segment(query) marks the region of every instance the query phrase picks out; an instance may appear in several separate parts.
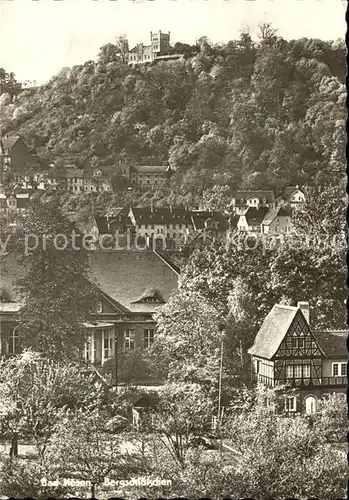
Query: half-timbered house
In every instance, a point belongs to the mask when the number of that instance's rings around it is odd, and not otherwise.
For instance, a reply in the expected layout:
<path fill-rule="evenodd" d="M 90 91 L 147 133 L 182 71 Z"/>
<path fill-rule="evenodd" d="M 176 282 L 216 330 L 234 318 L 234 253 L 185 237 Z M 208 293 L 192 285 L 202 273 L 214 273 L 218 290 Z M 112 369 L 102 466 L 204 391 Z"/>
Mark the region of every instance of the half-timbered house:
<path fill-rule="evenodd" d="M 286 386 L 297 390 L 295 395 L 285 395 L 285 412 L 305 412 L 310 414 L 316 412 L 318 401 L 327 395 L 334 392 L 345 392 L 347 385 L 347 358 L 346 343 L 347 331 L 335 331 L 317 332 L 312 330 L 309 324 L 309 303 L 300 301 L 296 307 L 278 304 L 274 306 L 265 319 L 249 352 L 252 358 L 252 377 L 255 382 L 260 382 L 271 387 Z"/>

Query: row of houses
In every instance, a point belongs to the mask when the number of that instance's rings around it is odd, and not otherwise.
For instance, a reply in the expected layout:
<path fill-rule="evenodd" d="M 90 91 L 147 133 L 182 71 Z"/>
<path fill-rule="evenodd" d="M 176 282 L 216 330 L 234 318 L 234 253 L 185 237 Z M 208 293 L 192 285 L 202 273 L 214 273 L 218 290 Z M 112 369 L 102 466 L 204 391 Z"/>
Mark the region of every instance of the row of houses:
<path fill-rule="evenodd" d="M 107 166 L 92 168 L 77 168 L 73 165 L 68 165 L 63 169 L 59 169 L 52 165 L 46 170 L 38 170 L 33 163 L 33 159 L 29 153 L 29 149 L 20 135 L 7 135 L 0 139 L 0 183 L 7 182 L 10 187 L 14 184 L 18 184 L 24 189 L 36 189 L 40 190 L 53 189 L 61 189 L 74 193 L 113 192 L 113 178 L 118 178 L 124 180 L 127 186 L 143 189 L 155 189 L 165 185 L 172 172 L 171 168 L 167 165 L 138 165 L 134 166 L 122 165 Z"/>
<path fill-rule="evenodd" d="M 154 315 L 168 300 L 177 287 L 180 270 L 168 258 L 164 258 L 159 252 L 147 250 L 142 252 L 130 251 L 108 252 L 97 251 L 89 253 L 90 263 L 89 279 L 98 289 L 99 302 L 97 309 L 91 312 L 84 324 L 86 331 L 86 343 L 82 355 L 88 365 L 96 367 L 102 371 L 112 371 L 115 366 L 115 354 L 121 358 L 128 352 L 138 349 L 147 351 L 154 342 L 157 327 Z M 264 320 L 249 351 L 252 368 L 252 380 L 274 388 L 286 386 L 295 389 L 294 395 L 285 391 L 285 411 L 290 414 L 299 412 L 316 413 L 320 399 L 334 392 L 345 392 L 347 384 L 347 358 L 346 343 L 347 331 L 316 331 L 311 326 L 311 315 L 317 311 L 310 311 L 309 303 L 302 301 L 295 306 L 276 304 Z M 1 258 L 0 265 L 0 355 L 9 356 L 20 352 L 20 312 L 23 301 L 16 288 L 16 280 L 24 274 L 23 266 L 11 252 Z"/>
<path fill-rule="evenodd" d="M 4 186 L 0 185 L 0 214 L 14 217 L 18 215 L 25 215 L 28 211 L 30 209 L 31 193 L 27 191 L 17 187 L 9 192 L 6 192 Z"/>
<path fill-rule="evenodd" d="M 284 206 L 271 209 L 266 207 L 254 208 L 247 208 L 245 214 L 228 216 L 221 213 L 199 210 L 192 210 L 181 208 L 174 208 L 134 207 L 119 207 L 111 210 L 104 215 L 95 215 L 83 232 L 101 235 L 106 234 L 124 238 L 128 237 L 133 239 L 141 237 L 147 241 L 155 241 L 176 242 L 177 246 L 195 244 L 202 242 L 222 241 L 228 238 L 233 232 L 237 231 L 273 235 L 289 235 L 293 233 L 292 218 L 292 208 Z"/>
<path fill-rule="evenodd" d="M 276 196 L 273 190 L 255 190 L 237 191 L 231 202 L 231 208 L 234 213 L 238 215 L 241 215 L 245 213 L 247 208 L 253 208 L 257 209 L 262 207 L 275 208 L 281 205 L 288 205 L 292 208 L 294 208 L 305 202 L 305 195 L 304 190 L 297 185 L 293 186 L 286 186 L 281 194 Z"/>
<path fill-rule="evenodd" d="M 69 191 L 74 194 L 88 193 L 113 192 L 113 182 L 123 182 L 124 186 L 135 187 L 141 189 L 154 189 L 159 188 L 165 185 L 171 174 L 171 169 L 167 166 L 136 166 L 132 167 L 120 166 L 115 167 L 100 167 L 93 169 L 89 168 L 85 169 L 78 169 L 73 167 L 62 170 L 53 169 L 31 173 L 25 173 L 17 172 L 14 176 L 13 181 L 26 189 L 48 190 L 49 189 Z"/>

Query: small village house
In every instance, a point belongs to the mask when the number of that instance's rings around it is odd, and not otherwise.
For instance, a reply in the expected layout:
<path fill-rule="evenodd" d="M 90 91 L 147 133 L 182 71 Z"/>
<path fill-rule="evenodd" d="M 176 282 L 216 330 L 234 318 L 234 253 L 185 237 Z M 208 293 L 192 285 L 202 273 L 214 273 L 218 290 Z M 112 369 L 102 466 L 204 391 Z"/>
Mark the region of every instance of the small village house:
<path fill-rule="evenodd" d="M 171 175 L 172 171 L 169 166 L 163 165 L 165 166 L 133 166 L 130 173 L 131 179 L 131 185 L 137 187 L 144 189 L 155 189 L 166 185 L 167 181 Z"/>
<path fill-rule="evenodd" d="M 22 137 L 18 135 L 14 135 L 12 136 L 8 134 L 0 139 L 0 155 L 3 164 L 9 168 L 13 172 L 17 171 L 21 171 L 25 170 L 29 157 L 29 150 Z"/>
<path fill-rule="evenodd" d="M 346 350 L 346 339 L 349 331 L 314 331 L 310 325 L 309 302 L 299 302 L 296 307 L 285 305 L 276 304 L 266 317 L 256 336 L 253 346 L 248 350 L 252 360 L 252 377 L 254 382 L 260 382 L 270 387 L 286 386 L 297 390 L 295 395 L 284 395 L 284 408 L 287 413 L 292 414 L 302 412 L 312 414 L 316 412 L 321 399 L 334 392 L 347 392 L 347 368 L 348 354 Z"/>
<path fill-rule="evenodd" d="M 250 207 L 256 208 L 263 207 L 275 208 L 275 198 L 273 190 L 257 190 L 255 191 L 238 191 L 233 199 L 232 197 L 231 205 L 233 212 L 238 215 L 244 214 L 246 210 Z"/>

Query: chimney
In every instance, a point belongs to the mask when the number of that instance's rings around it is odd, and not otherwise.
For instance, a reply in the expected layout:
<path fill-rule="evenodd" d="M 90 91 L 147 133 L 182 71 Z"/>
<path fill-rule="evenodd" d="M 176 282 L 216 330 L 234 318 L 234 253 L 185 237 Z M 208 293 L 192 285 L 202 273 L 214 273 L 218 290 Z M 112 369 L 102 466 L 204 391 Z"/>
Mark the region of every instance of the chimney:
<path fill-rule="evenodd" d="M 308 324 L 309 324 L 310 316 L 310 311 L 309 302 L 305 301 L 301 301 L 297 303 L 297 307 L 300 308 Z"/>
<path fill-rule="evenodd" d="M 154 209 L 153 203 L 153 199 L 151 199 L 151 213 L 153 213 Z"/>

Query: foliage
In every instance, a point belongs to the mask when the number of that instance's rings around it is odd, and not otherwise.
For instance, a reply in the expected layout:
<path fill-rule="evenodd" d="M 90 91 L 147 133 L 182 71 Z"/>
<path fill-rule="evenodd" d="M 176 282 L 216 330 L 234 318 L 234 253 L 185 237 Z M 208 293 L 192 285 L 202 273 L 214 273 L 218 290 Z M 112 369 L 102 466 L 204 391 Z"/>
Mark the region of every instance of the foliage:
<path fill-rule="evenodd" d="M 44 358 L 38 353 L 31 351 L 25 351 L 17 356 L 0 360 L 0 426 L 2 439 L 8 439 L 12 442 L 11 455 L 17 455 L 18 439 L 28 439 L 34 442 L 40 454 L 43 455 L 54 426 L 61 418 L 66 408 L 88 408 L 103 407 L 105 396 L 99 385 L 93 384 L 90 378 L 82 373 L 80 366 L 55 363 Z"/>
<path fill-rule="evenodd" d="M 105 477 L 116 474 L 121 478 L 126 466 L 126 461 L 120 450 L 120 439 L 106 430 L 107 421 L 104 416 L 99 410 L 89 411 L 68 411 L 64 418 L 58 422 L 51 437 L 45 460 L 52 475 L 59 478 L 74 478 L 78 480 L 89 481 L 92 498 L 95 498 L 96 488 L 103 482 Z"/>
<path fill-rule="evenodd" d="M 306 419 L 301 416 L 290 418 L 274 412 L 275 393 L 269 390 L 270 394 L 266 395 L 267 390 L 260 388 L 262 394 L 258 395 L 253 409 L 236 415 L 232 415 L 230 420 L 226 425 L 233 447 L 241 453 L 237 472 L 241 476 L 235 489 L 242 496 L 247 496 L 253 498 L 280 498 L 292 496 L 296 498 L 338 498 L 344 495 L 346 486 L 345 471 L 347 466 L 345 453 L 339 451 L 324 442 L 321 430 L 316 426 L 310 427 Z"/>
<path fill-rule="evenodd" d="M 187 384 L 177 383 L 166 384 L 160 391 L 160 398 L 158 403 L 155 408 L 155 416 L 152 428 L 170 454 L 175 461 L 180 467 L 184 467 L 187 451 L 191 446 L 191 442 L 194 437 L 207 433 L 210 428 L 213 409 L 213 404 L 204 390 L 197 384 Z"/>
<path fill-rule="evenodd" d="M 43 485 L 42 480 L 48 472 L 41 460 L 31 460 L 20 458 L 7 458 L 4 462 L 1 472 L 0 489 L 3 494 L 11 498 L 44 498 L 50 497 L 54 494 L 57 499 L 69 493 L 69 490 L 63 486 L 52 487 L 48 488 Z"/>
<path fill-rule="evenodd" d="M 220 340 L 217 336 L 219 317 L 219 311 L 198 294 L 181 292 L 175 292 L 169 301 L 157 314 L 157 333 L 152 350 L 152 357 L 157 366 L 160 378 L 168 376 L 169 380 L 177 380 L 189 383 L 199 383 L 206 384 L 209 388 L 217 382 L 218 378 Z"/>
<path fill-rule="evenodd" d="M 88 280 L 88 255 L 78 238 L 79 233 L 76 226 L 62 212 L 56 200 L 44 201 L 39 199 L 34 204 L 29 217 L 25 219 L 22 229 L 27 237 L 18 242 L 17 249 L 19 260 L 23 264 L 24 275 L 18 280 L 17 285 L 24 302 L 21 311 L 20 334 L 22 347 L 32 347 L 52 359 L 81 359 L 81 352 L 85 339 L 85 328 L 83 324 L 95 308 L 96 300 L 96 291 Z"/>
<path fill-rule="evenodd" d="M 348 424 L 348 411 L 346 397 L 345 393 L 332 393 L 327 398 L 323 398 L 321 402 L 320 410 L 316 415 L 316 420 L 315 424 L 319 427 L 324 434 L 326 440 L 330 442 L 342 442 L 346 441 Z"/>
<path fill-rule="evenodd" d="M 10 96 L 10 100 L 7 102 L 11 102 L 14 95 L 18 94 L 21 89 L 21 84 L 15 78 L 15 77 L 14 73 L 10 73 L 6 72 L 3 68 L 0 68 L 0 97 L 4 94 L 8 94 Z"/>
<path fill-rule="evenodd" d="M 187 56 L 182 60 L 128 68 L 125 63 L 128 44 L 125 35 L 101 48 L 97 62 L 89 61 L 82 65 L 64 69 L 45 85 L 22 91 L 14 102 L 4 102 L 0 122 L 4 133 L 21 133 L 33 153 L 45 164 L 88 166 L 114 166 L 116 175 L 120 164 L 170 164 L 176 171 L 171 188 L 177 196 L 201 196 L 202 192 L 221 185 L 231 188 L 274 188 L 278 193 L 287 185 L 337 183 L 345 171 L 344 145 L 345 141 L 345 43 L 303 38 L 286 42 L 271 26 L 260 26 L 260 38 L 255 42 L 246 31 L 236 40 L 214 45 L 202 36 L 195 48 L 181 42 L 173 48 Z M 164 205 L 170 193 L 163 191 L 158 194 Z M 133 201 L 142 198 L 141 192 L 133 192 Z"/>
<path fill-rule="evenodd" d="M 124 383 L 128 385 L 135 383 L 143 383 L 151 379 L 152 371 L 148 354 L 144 349 L 136 349 L 134 350 L 124 350 L 118 361 L 118 377 L 120 382 Z"/>

